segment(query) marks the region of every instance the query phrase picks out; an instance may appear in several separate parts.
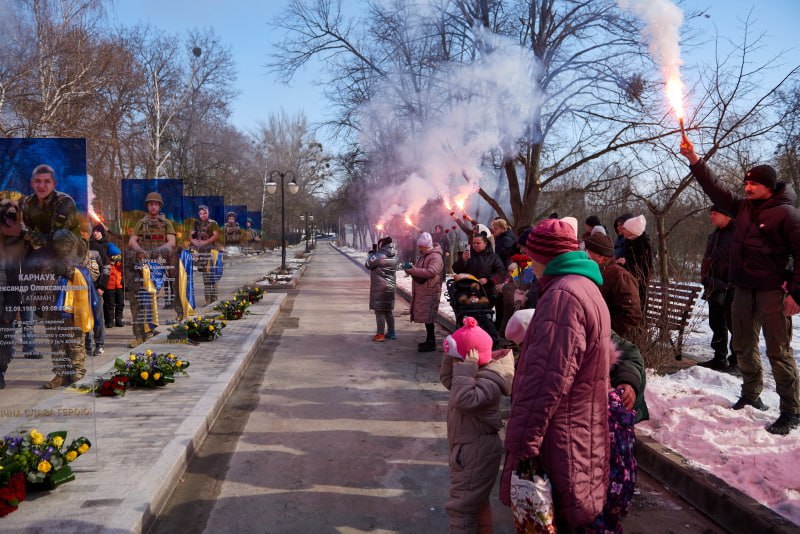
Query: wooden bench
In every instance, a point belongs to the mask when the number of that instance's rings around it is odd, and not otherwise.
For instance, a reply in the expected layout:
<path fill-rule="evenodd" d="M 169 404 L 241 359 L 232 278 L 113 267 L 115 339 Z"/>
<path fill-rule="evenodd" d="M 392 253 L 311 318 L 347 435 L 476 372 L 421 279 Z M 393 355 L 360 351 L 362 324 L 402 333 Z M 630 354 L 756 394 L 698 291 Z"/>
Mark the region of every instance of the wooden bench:
<path fill-rule="evenodd" d="M 658 334 L 654 339 L 662 341 L 669 340 L 670 345 L 675 349 L 675 359 L 682 360 L 682 352 L 685 330 L 690 320 L 693 309 L 702 289 L 699 285 L 694 285 L 686 283 L 671 282 L 665 287 L 660 280 L 650 280 L 648 284 L 647 304 L 645 312 L 645 319 L 648 330 L 655 330 Z M 674 340 L 672 332 L 677 332 Z"/>

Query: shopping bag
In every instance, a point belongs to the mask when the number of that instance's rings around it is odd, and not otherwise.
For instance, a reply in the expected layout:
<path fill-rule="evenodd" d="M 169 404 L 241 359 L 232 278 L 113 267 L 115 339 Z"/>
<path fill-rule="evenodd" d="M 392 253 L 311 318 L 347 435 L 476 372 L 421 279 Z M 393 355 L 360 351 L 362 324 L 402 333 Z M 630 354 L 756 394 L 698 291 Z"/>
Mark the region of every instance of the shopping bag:
<path fill-rule="evenodd" d="M 531 466 L 530 460 L 523 460 L 511 476 L 510 496 L 512 513 L 514 517 L 516 534 L 522 533 L 527 534 L 540 533 L 555 534 L 556 530 L 554 520 L 554 508 L 551 483 L 545 474 L 537 474 Z"/>

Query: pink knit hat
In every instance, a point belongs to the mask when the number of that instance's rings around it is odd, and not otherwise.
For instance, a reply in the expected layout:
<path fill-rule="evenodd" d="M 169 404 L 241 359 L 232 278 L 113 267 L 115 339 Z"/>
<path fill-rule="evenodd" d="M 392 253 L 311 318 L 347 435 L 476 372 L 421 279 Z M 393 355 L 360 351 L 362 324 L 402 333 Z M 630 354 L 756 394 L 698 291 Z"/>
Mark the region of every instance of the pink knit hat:
<path fill-rule="evenodd" d="M 536 225 L 529 234 L 526 244 L 532 258 L 541 263 L 547 263 L 558 255 L 568 252 L 578 250 L 579 246 L 575 230 L 571 224 L 563 220 L 557 219 L 545 219 Z"/>
<path fill-rule="evenodd" d="M 443 344 L 444 352 L 449 355 L 462 360 L 466 357 L 467 352 L 472 349 L 477 349 L 479 354 L 478 365 L 483 366 L 491 360 L 491 356 L 493 341 L 490 335 L 478 326 L 475 318 L 467 316 L 463 320 L 463 326 L 455 331 L 444 340 Z"/>
<path fill-rule="evenodd" d="M 427 232 L 423 232 L 419 237 L 417 241 L 417 246 L 429 248 L 433 246 L 433 242 L 431 234 Z"/>

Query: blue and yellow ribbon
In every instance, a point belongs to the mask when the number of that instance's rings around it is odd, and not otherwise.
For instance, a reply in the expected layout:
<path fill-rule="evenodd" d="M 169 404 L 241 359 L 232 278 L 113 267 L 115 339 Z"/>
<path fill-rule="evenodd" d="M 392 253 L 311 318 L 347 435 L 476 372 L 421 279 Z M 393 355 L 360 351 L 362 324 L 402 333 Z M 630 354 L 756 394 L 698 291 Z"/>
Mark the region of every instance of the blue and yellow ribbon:
<path fill-rule="evenodd" d="M 223 253 L 218 250 L 211 250 L 210 257 L 211 266 L 209 274 L 210 280 L 212 284 L 216 284 L 222 276 L 224 268 L 223 257 Z"/>
<path fill-rule="evenodd" d="M 157 262 L 143 262 L 141 270 L 142 284 L 138 295 L 142 313 L 144 318 L 143 323 L 145 333 L 148 333 L 156 329 L 158 325 L 158 318 L 157 295 L 158 291 L 164 282 L 164 270 Z"/>
<path fill-rule="evenodd" d="M 72 281 L 63 276 L 58 279 L 57 284 L 60 288 L 56 301 L 56 305 L 66 319 L 72 318 L 74 326 L 79 327 L 84 334 L 93 331 L 95 322 L 101 320 L 102 311 L 99 299 L 90 276 L 84 268 L 75 268 Z"/>
<path fill-rule="evenodd" d="M 193 275 L 193 261 L 192 254 L 187 250 L 182 250 L 180 254 L 178 266 L 178 296 L 183 312 L 183 318 L 195 315 L 195 301 Z"/>

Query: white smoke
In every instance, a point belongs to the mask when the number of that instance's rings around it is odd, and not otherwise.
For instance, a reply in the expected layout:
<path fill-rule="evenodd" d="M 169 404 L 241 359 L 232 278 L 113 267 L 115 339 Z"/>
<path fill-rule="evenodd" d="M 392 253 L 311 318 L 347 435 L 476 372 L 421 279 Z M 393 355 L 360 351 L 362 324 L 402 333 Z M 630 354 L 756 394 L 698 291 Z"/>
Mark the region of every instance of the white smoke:
<path fill-rule="evenodd" d="M 497 178 L 495 171 L 482 164 L 491 151 L 501 149 L 506 156 L 511 155 L 519 138 L 531 137 L 529 130 L 541 107 L 541 96 L 535 82 L 537 65 L 532 53 L 501 37 L 476 30 L 492 50 L 469 64 L 445 64 L 438 67 L 441 85 L 431 92 L 423 105 L 425 109 L 406 124 L 396 124 L 405 100 L 397 97 L 396 84 L 382 92 L 387 98 L 373 100 L 363 114 L 366 133 L 372 133 L 375 129 L 385 128 L 389 117 L 393 122 L 393 127 L 406 133 L 402 142 L 392 147 L 400 168 L 411 170 L 392 193 L 388 206 L 385 193 L 375 194 L 370 203 L 374 207 L 373 216 L 380 224 L 396 216 L 410 215 L 415 221 L 419 211 L 426 203 L 441 197 L 444 201 L 471 196 L 470 203 L 478 201 L 475 192 L 481 186 L 493 193 Z M 368 150 L 380 150 L 370 139 L 361 139 Z M 407 95 L 411 101 L 419 101 L 419 94 Z M 423 124 L 419 127 L 419 115 L 425 116 Z"/>
<path fill-rule="evenodd" d="M 648 49 L 651 56 L 661 68 L 664 79 L 680 78 L 680 69 L 682 62 L 680 55 L 680 28 L 683 22 L 683 14 L 679 7 L 669 0 L 616 0 L 620 8 L 631 12 L 641 19 L 645 24 L 641 32 L 648 45 Z"/>

